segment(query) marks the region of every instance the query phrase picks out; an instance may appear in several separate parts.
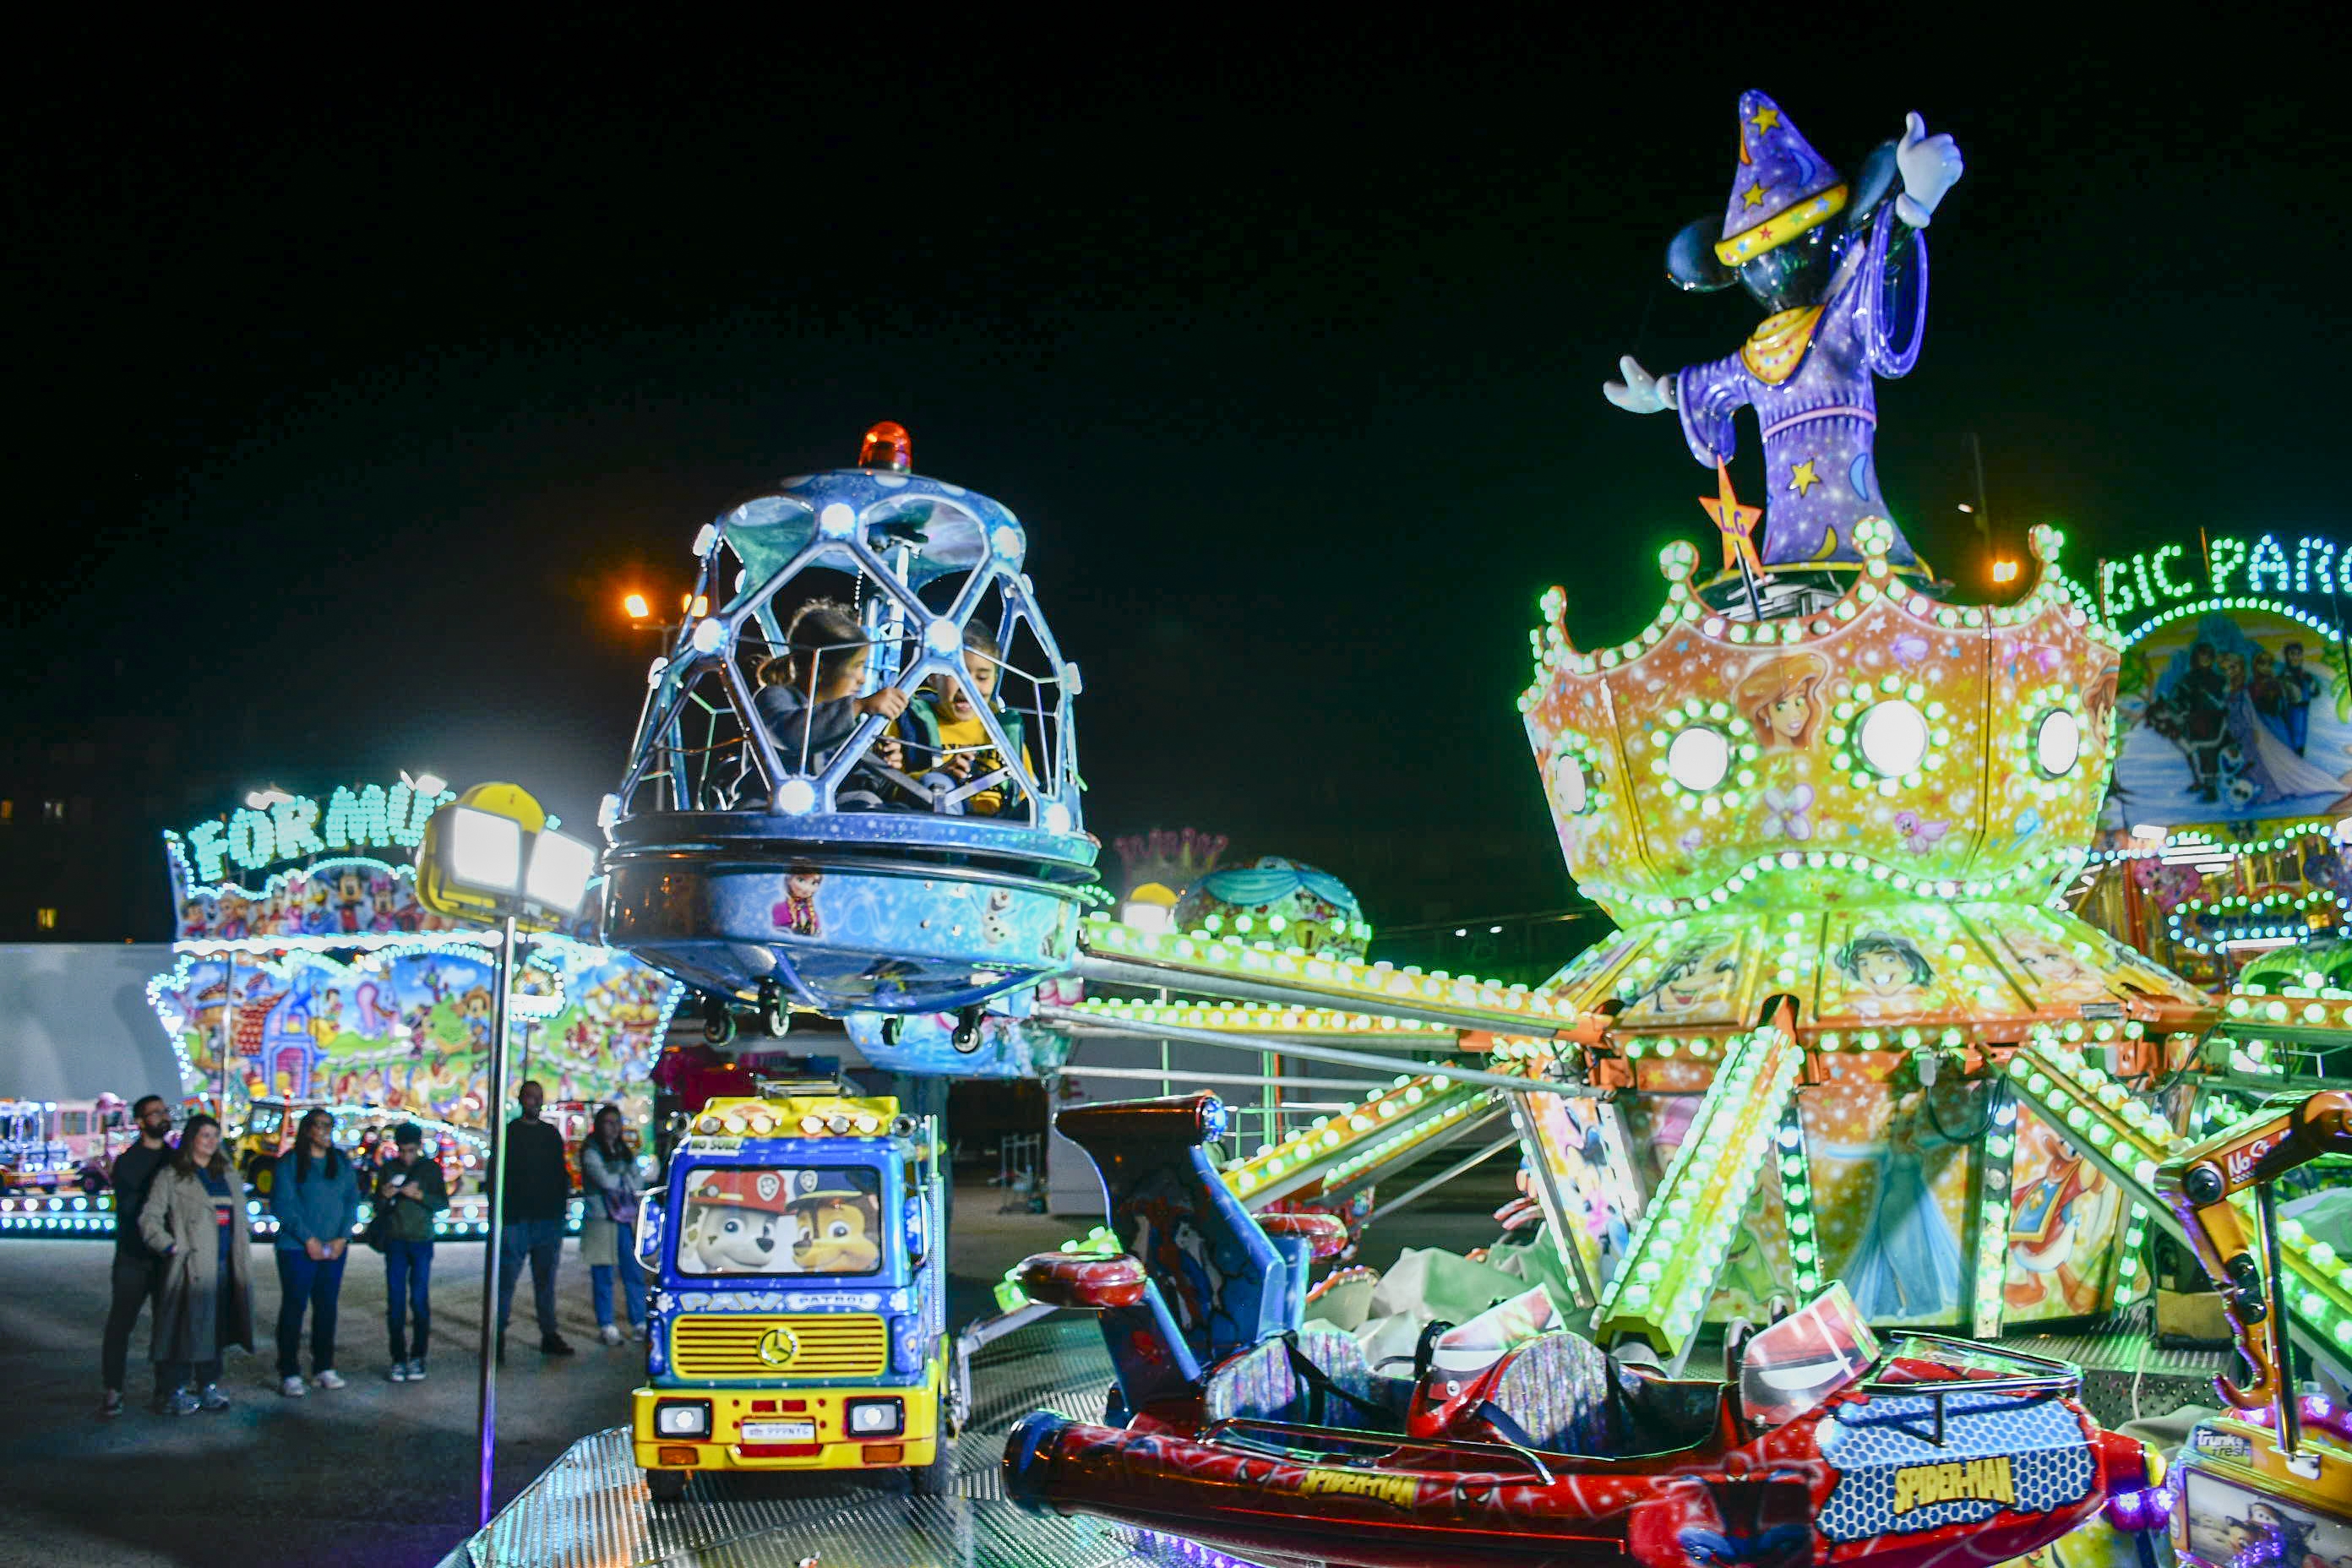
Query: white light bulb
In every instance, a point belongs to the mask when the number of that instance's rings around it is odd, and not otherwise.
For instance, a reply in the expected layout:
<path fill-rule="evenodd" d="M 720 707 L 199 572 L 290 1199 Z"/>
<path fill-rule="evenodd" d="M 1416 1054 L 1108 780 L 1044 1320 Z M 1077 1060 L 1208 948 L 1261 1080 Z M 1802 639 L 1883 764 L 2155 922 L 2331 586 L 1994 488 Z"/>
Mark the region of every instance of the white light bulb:
<path fill-rule="evenodd" d="M 2074 769 L 2081 752 L 2081 734 L 2079 723 L 2069 710 L 2059 709 L 2045 714 L 2037 730 L 2034 742 L 2036 761 L 2042 772 L 2053 778 L 2063 776 Z"/>
<path fill-rule="evenodd" d="M 1858 728 L 1860 748 L 1870 768 L 1884 778 L 1898 778 L 1917 769 L 1925 758 L 1929 738 L 1926 717 L 1908 700 L 1898 699 L 1876 703 L 1864 714 Z"/>
<path fill-rule="evenodd" d="M 1669 773 L 1678 785 L 1694 793 L 1705 793 L 1720 784 L 1727 773 L 1730 760 L 1728 743 L 1719 731 L 1705 727 L 1694 727 L 1679 732 L 1669 745 L 1667 760 Z"/>
<path fill-rule="evenodd" d="M 806 779 L 789 779 L 776 791 L 775 805 L 784 814 L 797 816 L 805 814 L 814 808 L 816 801 L 815 789 Z"/>
<path fill-rule="evenodd" d="M 923 640 L 929 652 L 944 657 L 953 655 L 961 647 L 961 637 L 960 629 L 952 620 L 940 619 L 930 622 L 925 628 Z"/>
<path fill-rule="evenodd" d="M 706 618 L 696 623 L 691 633 L 690 644 L 697 652 L 709 654 L 716 651 L 725 641 L 727 630 L 724 625 L 715 618 Z"/>
<path fill-rule="evenodd" d="M 1046 831 L 1058 835 L 1067 834 L 1071 828 L 1071 814 L 1067 806 L 1058 802 L 1047 804 L 1043 814 L 1043 822 Z"/>
<path fill-rule="evenodd" d="M 828 538 L 845 538 L 855 531 L 856 516 L 853 509 L 845 503 L 836 501 L 823 507 L 819 518 L 819 527 L 823 533 Z"/>

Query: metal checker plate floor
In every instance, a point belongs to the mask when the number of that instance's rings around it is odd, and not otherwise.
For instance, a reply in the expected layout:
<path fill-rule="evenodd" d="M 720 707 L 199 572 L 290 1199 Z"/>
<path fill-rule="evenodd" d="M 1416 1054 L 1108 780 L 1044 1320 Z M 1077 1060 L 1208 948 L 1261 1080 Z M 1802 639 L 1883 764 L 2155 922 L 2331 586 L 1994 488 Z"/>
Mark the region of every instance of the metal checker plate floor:
<path fill-rule="evenodd" d="M 442 1568 L 794 1568 L 814 1558 L 822 1568 L 1164 1568 L 1185 1561 L 1171 1546 L 1127 1528 L 1087 1518 L 1040 1518 L 1003 1501 L 998 1470 L 1006 1432 L 1023 1415 L 1040 1407 L 1099 1420 L 1111 1370 L 1092 1321 L 1073 1318 L 1039 1322 L 986 1349 L 974 1362 L 974 1418 L 956 1442 L 957 1479 L 950 1498 L 917 1499 L 900 1476 L 828 1472 L 758 1475 L 722 1472 L 697 1475 L 681 1502 L 657 1507 L 650 1503 L 624 1426 L 583 1437 L 479 1532 L 445 1560 Z"/>

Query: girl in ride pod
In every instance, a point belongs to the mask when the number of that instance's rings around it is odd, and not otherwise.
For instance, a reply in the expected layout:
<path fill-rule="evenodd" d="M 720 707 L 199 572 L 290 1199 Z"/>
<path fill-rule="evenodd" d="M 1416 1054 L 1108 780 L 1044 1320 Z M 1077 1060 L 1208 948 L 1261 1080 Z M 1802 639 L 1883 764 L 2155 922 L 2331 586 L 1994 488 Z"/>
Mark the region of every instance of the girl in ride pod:
<path fill-rule="evenodd" d="M 223 1357 L 229 1345 L 254 1350 L 248 1233 L 240 1183 L 221 1146 L 220 1125 L 211 1115 L 197 1114 L 183 1127 L 178 1150 L 154 1178 L 137 1216 L 141 1238 L 163 1259 L 162 1281 L 156 1300 L 152 1358 L 157 1365 L 157 1412 L 182 1415 L 226 1410 L 231 1403 L 219 1387 Z"/>
<path fill-rule="evenodd" d="M 302 1117 L 293 1151 L 279 1160 L 272 1178 L 271 1207 L 279 1223 L 275 1257 L 282 1290 L 277 1333 L 280 1393 L 286 1397 L 303 1397 L 309 1391 L 300 1373 L 299 1351 L 305 1311 L 311 1313 L 312 1380 L 320 1389 L 341 1389 L 345 1382 L 335 1370 L 335 1328 L 341 1282 L 360 1202 L 357 1175 L 352 1164 L 332 1143 L 332 1116 L 324 1108 L 313 1108 Z"/>
<path fill-rule="evenodd" d="M 785 649 L 760 665 L 754 707 L 788 770 L 811 775 L 822 771 L 866 715 L 896 720 L 907 706 L 907 694 L 890 687 L 859 697 L 869 672 L 871 647 L 865 630 L 846 606 L 823 598 L 802 605 L 786 626 Z M 836 793 L 836 804 L 845 809 L 879 810 L 884 796 L 877 782 L 853 772 Z M 895 768 L 899 750 L 893 740 L 876 742 L 873 760 Z"/>
<path fill-rule="evenodd" d="M 580 1246 L 582 1258 L 590 1268 L 593 1302 L 603 1344 L 613 1347 L 623 1341 L 614 1312 L 614 1275 L 619 1274 L 630 1341 L 644 1338 L 647 1299 L 643 1274 L 635 1260 L 635 1224 L 640 1188 L 636 1178 L 634 1152 L 624 1133 L 624 1118 L 616 1105 L 605 1104 L 595 1112 L 590 1131 L 580 1144 L 579 1165 L 585 1201 Z"/>

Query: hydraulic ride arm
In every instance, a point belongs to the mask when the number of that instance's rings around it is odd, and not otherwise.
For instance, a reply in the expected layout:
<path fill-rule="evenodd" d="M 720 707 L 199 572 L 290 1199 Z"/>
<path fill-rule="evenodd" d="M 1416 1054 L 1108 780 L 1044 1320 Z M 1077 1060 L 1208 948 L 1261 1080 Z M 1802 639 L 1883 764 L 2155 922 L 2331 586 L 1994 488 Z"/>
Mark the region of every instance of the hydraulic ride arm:
<path fill-rule="evenodd" d="M 2314 1094 L 2290 1110 L 2256 1123 L 2233 1128 L 2187 1150 L 2157 1169 L 2155 1185 L 2179 1216 L 2200 1261 L 2221 1296 L 2253 1382 L 2241 1387 L 2226 1377 L 2216 1378 L 2217 1394 L 2234 1409 L 2277 1405 L 2287 1447 L 2294 1449 L 2291 1423 L 2296 1404 L 2282 1359 L 2281 1303 L 2265 1295 L 2266 1278 L 2274 1296 L 2281 1275 L 2273 1183 L 2278 1176 L 2330 1153 L 2352 1153 L 2352 1093 L 2330 1090 Z M 2233 1196 L 2251 1188 L 2255 1191 L 2263 1256 L 2258 1262 Z"/>

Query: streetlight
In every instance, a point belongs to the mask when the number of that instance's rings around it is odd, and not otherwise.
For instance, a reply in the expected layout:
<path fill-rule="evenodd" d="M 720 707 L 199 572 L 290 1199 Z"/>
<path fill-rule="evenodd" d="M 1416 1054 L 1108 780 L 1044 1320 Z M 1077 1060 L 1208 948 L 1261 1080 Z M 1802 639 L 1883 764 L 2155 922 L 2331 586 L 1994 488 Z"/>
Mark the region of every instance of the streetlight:
<path fill-rule="evenodd" d="M 642 593 L 631 592 L 624 597 L 623 605 L 625 615 L 633 621 L 642 621 L 650 615 L 650 605 Z"/>
<path fill-rule="evenodd" d="M 426 824 L 417 858 L 417 897 L 426 908 L 447 916 L 499 924 L 488 1101 L 490 1166 L 478 1406 L 479 1524 L 487 1526 L 491 1517 L 496 1411 L 495 1370 L 506 1167 L 507 1039 L 518 928 L 546 929 L 580 910 L 595 868 L 596 853 L 592 846 L 553 831 L 551 821 L 535 798 L 511 784 L 484 784 L 468 788 L 457 801 L 436 810 Z"/>
<path fill-rule="evenodd" d="M 1991 580 L 1998 584 L 2006 584 L 2015 580 L 2019 574 L 2020 565 L 2014 559 L 2001 558 L 1993 562 L 1990 570 Z"/>

